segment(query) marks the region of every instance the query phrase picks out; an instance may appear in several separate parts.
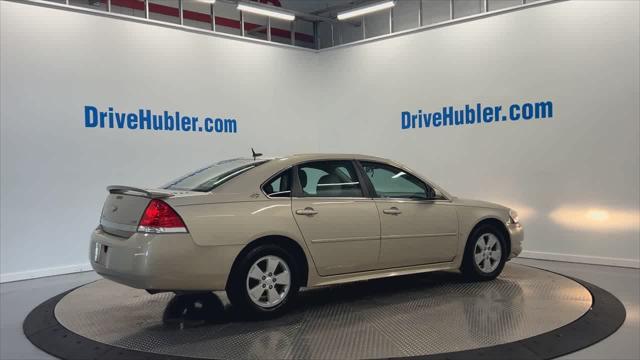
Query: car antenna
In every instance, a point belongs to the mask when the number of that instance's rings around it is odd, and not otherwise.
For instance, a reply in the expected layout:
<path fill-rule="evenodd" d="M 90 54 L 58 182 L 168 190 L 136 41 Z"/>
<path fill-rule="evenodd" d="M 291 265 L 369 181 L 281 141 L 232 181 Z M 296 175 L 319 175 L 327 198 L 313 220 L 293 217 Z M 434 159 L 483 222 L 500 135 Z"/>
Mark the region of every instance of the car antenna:
<path fill-rule="evenodd" d="M 252 154 L 254 161 L 255 161 L 257 157 L 259 157 L 263 155 L 262 153 L 256 153 L 253 148 L 251 148 Z"/>

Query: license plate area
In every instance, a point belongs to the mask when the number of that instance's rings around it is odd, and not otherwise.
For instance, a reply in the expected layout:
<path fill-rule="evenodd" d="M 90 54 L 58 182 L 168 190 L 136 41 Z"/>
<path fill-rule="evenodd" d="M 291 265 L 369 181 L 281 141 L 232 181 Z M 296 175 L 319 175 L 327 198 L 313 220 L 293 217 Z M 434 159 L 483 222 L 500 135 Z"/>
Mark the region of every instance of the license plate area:
<path fill-rule="evenodd" d="M 95 244 L 94 255 L 94 262 L 95 262 L 101 265 L 105 265 L 106 261 L 106 257 L 109 249 L 109 246 L 98 243 Z"/>

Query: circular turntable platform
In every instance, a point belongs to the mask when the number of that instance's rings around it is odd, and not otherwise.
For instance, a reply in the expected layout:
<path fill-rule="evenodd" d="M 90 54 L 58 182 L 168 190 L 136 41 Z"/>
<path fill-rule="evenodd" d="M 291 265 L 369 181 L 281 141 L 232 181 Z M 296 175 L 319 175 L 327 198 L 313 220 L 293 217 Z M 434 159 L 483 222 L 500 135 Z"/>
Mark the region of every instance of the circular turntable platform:
<path fill-rule="evenodd" d="M 418 357 L 423 358 L 462 359 L 484 357 L 543 359 L 557 356 L 583 348 L 609 335 L 621 325 L 625 317 L 624 307 L 614 296 L 590 284 L 540 269 L 509 263 L 499 278 L 491 282 L 467 283 L 456 273 L 433 273 L 385 279 L 303 291 L 294 310 L 280 318 L 264 321 L 247 320 L 229 305 L 224 294 L 175 296 L 172 292 L 153 295 L 105 280 L 93 282 L 53 298 L 36 308 L 25 321 L 25 333 L 32 342 L 44 350 L 64 359 L 79 358 L 167 359 L 190 358 L 221 359 L 341 359 Z"/>

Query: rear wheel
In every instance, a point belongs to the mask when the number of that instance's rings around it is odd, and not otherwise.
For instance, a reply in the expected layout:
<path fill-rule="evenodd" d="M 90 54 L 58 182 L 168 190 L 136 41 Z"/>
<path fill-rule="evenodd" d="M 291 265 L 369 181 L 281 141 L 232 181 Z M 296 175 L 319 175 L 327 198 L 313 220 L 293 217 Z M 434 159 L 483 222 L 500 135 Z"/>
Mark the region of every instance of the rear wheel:
<path fill-rule="evenodd" d="M 491 225 L 483 225 L 475 229 L 469 238 L 465 251 L 464 257 L 461 269 L 464 276 L 471 280 L 490 280 L 494 279 L 502 272 L 507 258 L 505 242 L 505 237 L 502 231 Z"/>
<path fill-rule="evenodd" d="M 286 311 L 297 294 L 299 287 L 296 264 L 291 254 L 284 249 L 276 245 L 266 244 L 257 247 L 249 251 L 240 261 L 231 276 L 227 289 L 227 294 L 233 306 L 239 308 L 242 313 L 257 318 L 277 316 Z"/>

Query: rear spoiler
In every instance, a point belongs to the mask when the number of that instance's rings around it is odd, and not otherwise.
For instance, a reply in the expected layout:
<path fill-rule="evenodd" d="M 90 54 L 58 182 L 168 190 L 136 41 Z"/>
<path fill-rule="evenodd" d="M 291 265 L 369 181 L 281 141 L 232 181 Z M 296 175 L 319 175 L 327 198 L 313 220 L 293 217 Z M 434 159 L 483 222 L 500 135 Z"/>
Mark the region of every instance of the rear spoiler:
<path fill-rule="evenodd" d="M 112 194 L 126 194 L 130 192 L 138 193 L 150 198 L 154 199 L 155 198 L 164 198 L 173 196 L 173 194 L 169 192 L 164 192 L 152 190 L 147 190 L 128 186 L 116 185 L 112 185 L 107 187 L 108 192 Z"/>

